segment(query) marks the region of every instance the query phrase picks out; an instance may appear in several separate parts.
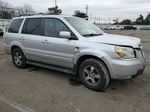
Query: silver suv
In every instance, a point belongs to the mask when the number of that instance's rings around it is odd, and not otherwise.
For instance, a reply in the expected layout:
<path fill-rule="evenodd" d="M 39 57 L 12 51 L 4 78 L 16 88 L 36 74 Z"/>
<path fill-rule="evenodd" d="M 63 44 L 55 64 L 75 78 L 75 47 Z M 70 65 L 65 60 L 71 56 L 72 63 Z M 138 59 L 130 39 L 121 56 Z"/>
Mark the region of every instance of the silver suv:
<path fill-rule="evenodd" d="M 4 37 L 5 39 L 5 45 L 6 51 L 12 55 L 12 60 L 15 66 L 19 68 L 24 68 L 28 64 L 30 64 L 55 70 L 60 71 L 79 76 L 83 84 L 88 88 L 98 91 L 102 90 L 107 87 L 111 79 L 127 79 L 132 78 L 139 75 L 143 73 L 145 66 L 146 60 L 141 45 L 141 40 L 137 38 L 125 36 L 115 35 L 105 33 L 96 26 L 92 24 L 87 21 L 80 18 L 68 16 L 54 15 L 38 15 L 34 16 L 22 17 L 17 17 L 13 19 Z"/>

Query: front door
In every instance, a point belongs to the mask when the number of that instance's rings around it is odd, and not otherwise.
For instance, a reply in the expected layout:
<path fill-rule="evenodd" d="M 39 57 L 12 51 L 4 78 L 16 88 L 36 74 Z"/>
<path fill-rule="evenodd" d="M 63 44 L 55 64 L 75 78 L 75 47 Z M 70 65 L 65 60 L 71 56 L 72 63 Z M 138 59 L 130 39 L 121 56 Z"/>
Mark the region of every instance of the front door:
<path fill-rule="evenodd" d="M 61 20 L 53 18 L 47 18 L 45 19 L 44 32 L 44 38 L 43 51 L 45 55 L 45 62 L 48 63 L 59 66 L 61 66 L 69 68 L 73 68 L 73 61 L 74 55 L 75 41 L 77 40 L 71 40 L 59 37 L 59 32 L 62 31 L 67 31 L 71 32 L 70 30 Z"/>

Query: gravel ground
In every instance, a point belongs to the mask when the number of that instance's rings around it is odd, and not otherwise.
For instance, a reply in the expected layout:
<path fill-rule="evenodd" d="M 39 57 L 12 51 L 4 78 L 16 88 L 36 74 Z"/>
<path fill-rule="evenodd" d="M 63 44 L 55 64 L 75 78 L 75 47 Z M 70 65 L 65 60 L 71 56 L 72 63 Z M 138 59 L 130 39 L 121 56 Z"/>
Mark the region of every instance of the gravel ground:
<path fill-rule="evenodd" d="M 142 39 L 142 43 L 148 60 L 146 68 L 143 75 L 138 77 L 134 79 L 120 81 L 116 80 L 111 81 L 110 86 L 103 92 L 96 92 L 88 89 L 83 86 L 80 82 L 76 80 L 76 77 L 71 76 L 64 73 L 59 72 L 45 69 L 33 66 L 29 66 L 28 68 L 24 69 L 17 69 L 12 63 L 10 55 L 5 54 L 3 47 L 3 40 L 4 39 L 0 38 L 0 112 L 149 112 L 150 110 L 150 68 L 149 70 L 150 64 L 150 31 L 106 31 L 109 33 L 134 36 L 138 37 Z"/>

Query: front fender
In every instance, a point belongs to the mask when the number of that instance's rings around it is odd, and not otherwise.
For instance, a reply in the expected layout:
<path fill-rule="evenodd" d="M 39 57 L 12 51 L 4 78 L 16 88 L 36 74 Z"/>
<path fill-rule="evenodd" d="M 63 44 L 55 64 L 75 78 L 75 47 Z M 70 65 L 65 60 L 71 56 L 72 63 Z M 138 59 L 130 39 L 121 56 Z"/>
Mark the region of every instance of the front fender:
<path fill-rule="evenodd" d="M 111 68 L 110 61 L 112 60 L 110 58 L 105 52 L 96 50 L 94 49 L 83 49 L 85 50 L 81 50 L 80 53 L 77 53 L 74 58 L 74 65 L 76 65 L 78 61 L 81 57 L 89 55 L 92 56 L 96 57 L 102 60 L 106 65 L 110 72 L 112 71 Z"/>

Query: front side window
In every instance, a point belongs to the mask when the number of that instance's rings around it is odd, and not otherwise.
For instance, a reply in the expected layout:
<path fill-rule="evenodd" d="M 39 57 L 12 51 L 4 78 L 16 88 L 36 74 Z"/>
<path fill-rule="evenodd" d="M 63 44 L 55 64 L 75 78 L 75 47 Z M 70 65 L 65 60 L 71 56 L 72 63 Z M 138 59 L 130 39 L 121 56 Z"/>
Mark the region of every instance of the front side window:
<path fill-rule="evenodd" d="M 40 18 L 28 18 L 30 19 L 26 19 L 22 32 L 22 33 L 26 34 L 37 35 L 43 35 L 43 33 L 42 22 L 43 24 L 42 20 L 44 19 Z"/>
<path fill-rule="evenodd" d="M 45 19 L 44 31 L 44 35 L 46 36 L 53 37 L 59 37 L 59 32 L 62 31 L 69 31 L 70 32 L 69 28 L 61 21 L 58 19 L 49 18 Z"/>
<path fill-rule="evenodd" d="M 18 33 L 19 31 L 19 29 L 23 20 L 24 19 L 14 19 L 11 23 L 9 27 L 8 32 L 13 33 Z"/>

